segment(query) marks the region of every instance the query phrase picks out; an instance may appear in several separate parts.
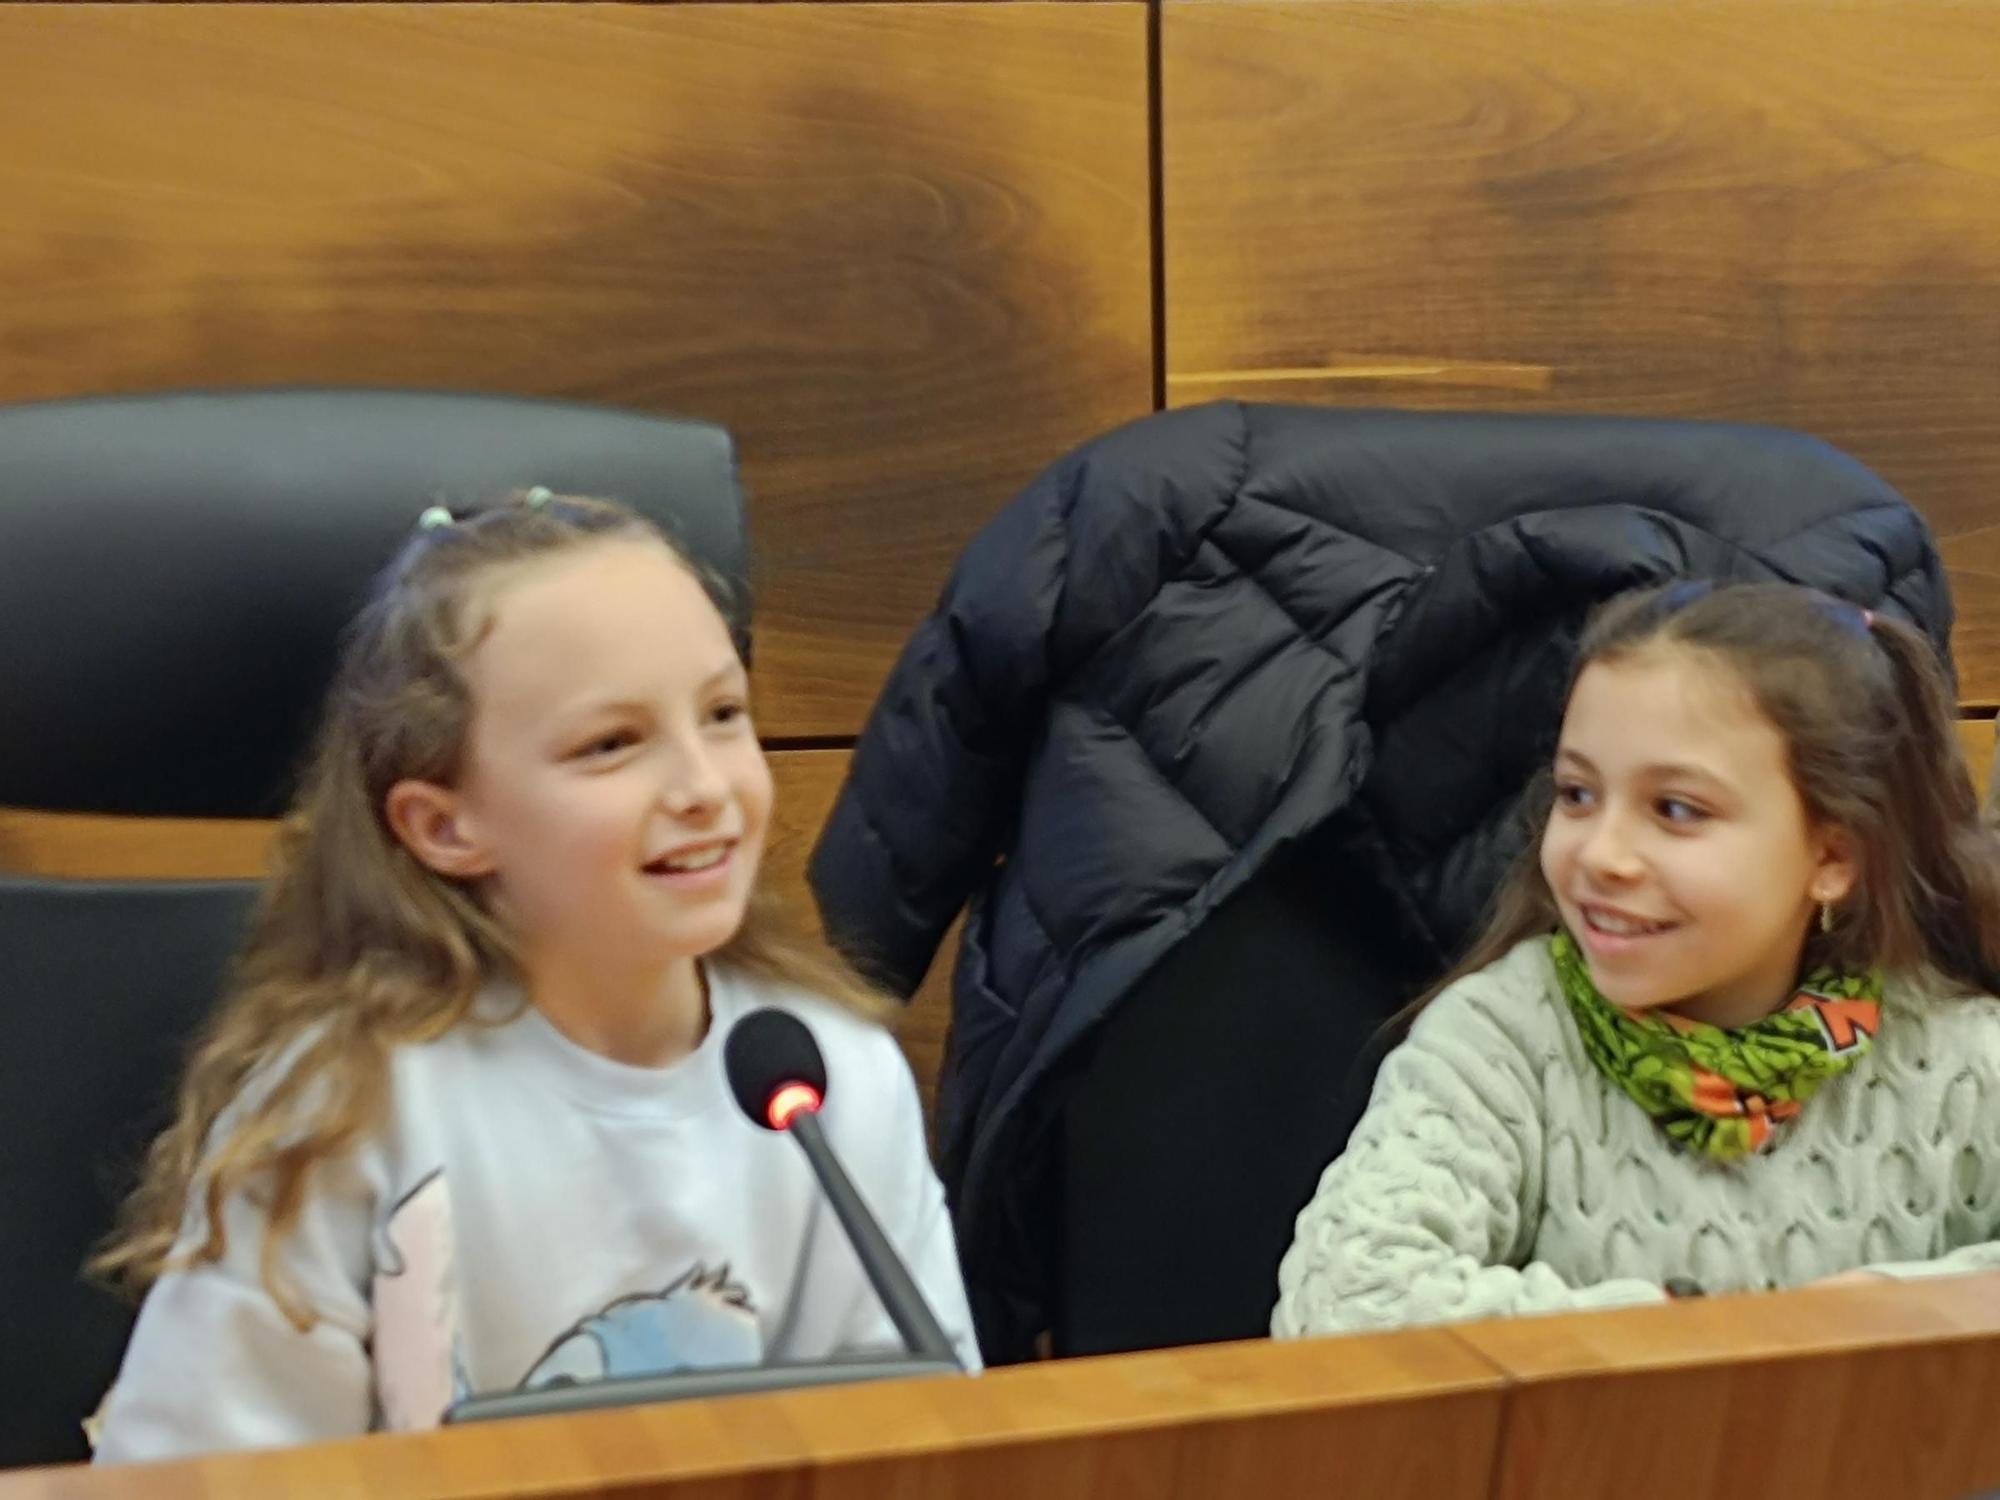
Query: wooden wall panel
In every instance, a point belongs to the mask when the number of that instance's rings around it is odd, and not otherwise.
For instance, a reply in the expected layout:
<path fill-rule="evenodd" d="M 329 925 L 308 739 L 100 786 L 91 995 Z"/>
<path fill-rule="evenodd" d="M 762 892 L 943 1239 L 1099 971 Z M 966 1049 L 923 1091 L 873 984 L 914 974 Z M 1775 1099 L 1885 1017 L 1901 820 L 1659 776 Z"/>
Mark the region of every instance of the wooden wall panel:
<path fill-rule="evenodd" d="M 0 808 L 0 872 L 63 878 L 255 878 L 263 874 L 274 824 L 250 821 L 155 820 L 55 814 Z M 815 910 L 805 883 L 805 864 L 846 773 L 846 751 L 789 751 L 770 755 L 777 790 L 767 858 L 769 876 L 809 920 Z M 928 1118 L 950 1021 L 950 971 L 957 945 L 955 931 L 942 947 L 930 974 L 895 1026 L 923 1093 Z"/>
<path fill-rule="evenodd" d="M 1221 396 L 1403 406 L 1620 412 L 1765 421 L 1816 431 L 1873 466 L 1922 508 L 1942 535 L 1962 615 L 1957 648 L 1967 701 L 2000 699 L 2000 215 L 2000 8 L 1961 0 L 1677 0 L 1671 5 L 1569 0 L 1164 0 L 1162 75 L 1166 378 L 1175 405 Z"/>
<path fill-rule="evenodd" d="M 0 5 L 0 285 L 0 401 L 197 384 L 375 383 L 491 389 L 701 415 L 731 426 L 743 450 L 761 572 L 760 669 L 768 732 L 779 738 L 851 734 L 897 650 L 974 528 L 1065 447 L 1151 408 L 1146 11 L 1135 1 L 1086 5 Z"/>
<path fill-rule="evenodd" d="M 817 912 L 805 881 L 805 865 L 846 775 L 848 751 L 782 751 L 770 757 L 777 786 L 773 829 L 768 857 L 770 877 L 792 896 L 799 912 L 814 920 Z M 941 945 L 927 977 L 896 1020 L 895 1031 L 919 1083 L 927 1122 L 932 1118 L 937 1086 L 947 1044 L 951 1015 L 951 975 L 958 948 L 958 933 L 955 926 Z"/>
<path fill-rule="evenodd" d="M 1981 803 L 1986 806 L 1993 794 L 1992 776 L 1996 747 L 1996 720 L 1989 719 L 1961 719 L 1958 723 L 1959 742 Z"/>

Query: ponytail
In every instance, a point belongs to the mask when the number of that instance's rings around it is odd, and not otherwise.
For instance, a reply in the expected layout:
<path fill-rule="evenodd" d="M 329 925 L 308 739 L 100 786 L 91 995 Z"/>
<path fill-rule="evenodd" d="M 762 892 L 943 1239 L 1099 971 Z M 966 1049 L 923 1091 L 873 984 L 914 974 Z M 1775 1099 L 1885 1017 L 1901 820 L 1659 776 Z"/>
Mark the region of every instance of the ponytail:
<path fill-rule="evenodd" d="M 2000 836 L 1980 819 L 1977 797 L 1956 736 L 1954 703 L 1936 655 L 1923 635 L 1901 622 L 1875 619 L 1869 632 L 1887 667 L 1895 710 L 1884 758 L 1884 818 L 1879 850 L 1871 850 L 1863 878 L 1871 886 L 1858 914 L 1876 962 L 1889 967 L 1928 967 L 1939 977 L 1968 991 L 2000 994 Z"/>

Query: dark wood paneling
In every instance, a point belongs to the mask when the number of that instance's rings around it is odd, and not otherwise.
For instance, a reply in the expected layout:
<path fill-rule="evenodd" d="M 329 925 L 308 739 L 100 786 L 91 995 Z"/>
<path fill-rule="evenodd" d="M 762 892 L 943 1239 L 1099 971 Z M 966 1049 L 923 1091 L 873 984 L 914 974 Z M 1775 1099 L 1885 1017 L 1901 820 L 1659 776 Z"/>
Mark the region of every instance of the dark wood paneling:
<path fill-rule="evenodd" d="M 2000 699 L 2000 191 L 2000 7 L 1955 0 L 1677 0 L 1669 5 L 1570 0 L 1225 0 L 1165 0 L 1162 27 L 1167 376 L 1173 404 L 1225 395 L 1360 404 L 1626 412 L 1775 422 L 1819 433 L 1873 466 L 1924 510 L 1943 538 L 1962 617 L 1957 646 L 1967 701 Z"/>
<path fill-rule="evenodd" d="M 702 415 L 730 425 L 743 450 L 761 572 L 760 663 L 767 732 L 781 739 L 853 733 L 886 668 L 971 533 L 1012 491 L 1066 447 L 1151 406 L 1146 17 L 1141 3 L 906 5 L 416 5 L 0 5 L 0 285 L 0 401 L 195 384 L 376 383 L 492 389 Z"/>

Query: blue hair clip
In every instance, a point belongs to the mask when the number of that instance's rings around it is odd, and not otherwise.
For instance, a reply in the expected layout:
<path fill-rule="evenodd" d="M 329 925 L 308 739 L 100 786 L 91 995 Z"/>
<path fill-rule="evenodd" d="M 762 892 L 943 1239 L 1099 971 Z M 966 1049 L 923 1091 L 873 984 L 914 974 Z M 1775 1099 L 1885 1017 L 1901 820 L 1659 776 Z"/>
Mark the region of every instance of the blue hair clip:
<path fill-rule="evenodd" d="M 524 501 L 530 508 L 538 508 L 544 505 L 554 498 L 552 491 L 543 485 L 536 485 L 531 487 L 525 492 Z"/>
<path fill-rule="evenodd" d="M 1682 580 L 1668 587 L 1660 598 L 1659 611 L 1662 616 L 1675 614 L 1713 591 L 1714 584 L 1706 579 L 1692 578 Z"/>
<path fill-rule="evenodd" d="M 1820 593 L 1820 606 L 1823 612 L 1850 633 L 1864 639 L 1872 638 L 1876 617 L 1873 610 L 1829 594 Z"/>
<path fill-rule="evenodd" d="M 434 505 L 425 509 L 418 517 L 417 524 L 419 529 L 427 530 L 452 525 L 454 518 L 449 509 L 441 505 Z"/>

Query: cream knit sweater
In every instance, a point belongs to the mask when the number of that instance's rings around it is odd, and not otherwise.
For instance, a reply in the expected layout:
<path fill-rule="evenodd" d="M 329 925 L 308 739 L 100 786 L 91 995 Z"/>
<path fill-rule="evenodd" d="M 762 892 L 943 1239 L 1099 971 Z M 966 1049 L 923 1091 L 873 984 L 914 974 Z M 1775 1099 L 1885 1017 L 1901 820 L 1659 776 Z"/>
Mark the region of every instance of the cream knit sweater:
<path fill-rule="evenodd" d="M 1667 1278 L 1690 1277 L 1711 1293 L 1796 1286 L 1859 1266 L 1912 1277 L 2000 1267 L 2000 999 L 1926 997 L 1892 982 L 1884 1003 L 1883 1033 L 1870 1054 L 1819 1092 L 1765 1153 L 1728 1166 L 1683 1153 L 1586 1056 L 1541 939 L 1533 939 L 1444 992 L 1382 1067 L 1365 1117 L 1303 1211 L 1281 1269 L 1272 1329 L 1278 1337 L 1660 1301 Z"/>

